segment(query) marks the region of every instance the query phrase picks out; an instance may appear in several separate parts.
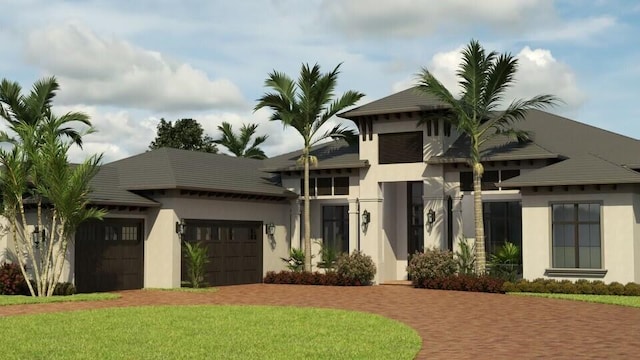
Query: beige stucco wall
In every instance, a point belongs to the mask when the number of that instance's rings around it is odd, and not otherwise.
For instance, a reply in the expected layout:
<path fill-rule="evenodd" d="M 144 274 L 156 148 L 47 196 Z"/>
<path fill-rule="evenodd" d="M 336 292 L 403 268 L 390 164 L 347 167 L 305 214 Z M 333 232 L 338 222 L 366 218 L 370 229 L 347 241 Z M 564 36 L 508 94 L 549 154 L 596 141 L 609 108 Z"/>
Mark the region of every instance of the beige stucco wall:
<path fill-rule="evenodd" d="M 148 223 L 149 233 L 145 243 L 145 287 L 152 287 L 167 288 L 180 286 L 180 270 L 181 252 L 179 238 L 175 231 L 175 223 L 181 219 L 194 220 L 227 220 L 258 221 L 264 224 L 274 223 L 276 229 L 273 239 L 263 234 L 263 274 L 269 271 L 277 271 L 285 269 L 280 257 L 287 257 L 289 251 L 291 227 L 290 218 L 290 203 L 261 202 L 237 200 L 231 201 L 202 198 L 178 197 L 168 196 L 158 200 L 163 204 L 161 209 L 156 210 L 150 214 Z"/>
<path fill-rule="evenodd" d="M 603 267 L 608 272 L 602 280 L 606 282 L 618 281 L 623 283 L 640 280 L 635 276 L 638 272 L 634 257 L 637 252 L 636 240 L 638 227 L 634 210 L 634 201 L 638 204 L 638 197 L 631 192 L 631 188 L 618 188 L 616 192 L 606 191 L 567 191 L 556 189 L 552 192 L 533 192 L 527 191 L 522 195 L 523 215 L 523 274 L 526 279 L 544 278 L 545 270 L 551 268 L 551 246 L 552 232 L 551 211 L 550 204 L 554 202 L 602 202 L 601 223 Z M 564 279 L 559 276 L 554 279 Z M 577 278 L 568 278 L 573 281 Z"/>

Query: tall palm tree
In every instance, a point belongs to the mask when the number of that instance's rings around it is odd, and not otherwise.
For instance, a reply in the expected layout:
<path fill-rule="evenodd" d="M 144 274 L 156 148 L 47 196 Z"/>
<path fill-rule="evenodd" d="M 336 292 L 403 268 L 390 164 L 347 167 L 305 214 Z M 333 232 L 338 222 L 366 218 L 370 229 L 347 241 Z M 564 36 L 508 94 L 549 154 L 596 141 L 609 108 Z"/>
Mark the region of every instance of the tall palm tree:
<path fill-rule="evenodd" d="M 222 135 L 221 139 L 214 140 L 214 143 L 224 146 L 237 157 L 243 157 L 257 159 L 266 159 L 267 157 L 264 152 L 264 151 L 258 147 L 267 140 L 268 135 L 254 137 L 250 146 L 251 139 L 259 126 L 256 124 L 243 124 L 239 134 L 234 133 L 231 123 L 224 122 L 218 128 Z"/>
<path fill-rule="evenodd" d="M 17 136 L 23 140 L 30 138 L 38 143 L 40 139 L 38 130 L 48 122 L 50 127 L 53 123 L 51 111 L 52 101 L 60 87 L 55 77 L 50 77 L 36 81 L 33 86 L 31 92 L 27 95 L 22 94 L 22 88 L 18 83 L 3 79 L 0 83 L 0 117 L 6 121 L 9 127 Z M 56 133 L 61 136 L 67 137 L 82 148 L 82 138 L 87 132 L 82 133 L 68 125 L 74 123 L 79 123 L 88 127 L 91 132 L 91 122 L 86 114 L 79 112 L 69 112 L 55 119 Z M 35 132 L 32 134 L 23 133 L 30 129 Z"/>
<path fill-rule="evenodd" d="M 59 87 L 54 77 L 36 81 L 29 95 L 24 95 L 19 84 L 5 80 L 0 81 L 0 117 L 7 122 L 9 132 L 0 131 L 0 141 L 10 146 L 0 148 L 0 194 L 3 201 L 0 211 L 9 221 L 19 265 L 25 277 L 30 277 L 25 270 L 28 263 L 35 281 L 27 284 L 32 295 L 51 296 L 61 274 L 68 245 L 78 225 L 87 218 L 101 218 L 105 211 L 88 207 L 89 181 L 97 171 L 101 156 L 94 155 L 82 164 L 71 166 L 66 158 L 71 145 L 82 146 L 82 136 L 93 131 L 88 116 L 78 112 L 70 112 L 59 117 L 51 112 L 52 101 Z M 47 240 L 33 243 L 24 206 L 35 203 L 36 211 L 35 229 L 47 229 Z M 79 131 L 73 128 L 74 122 L 88 126 L 87 131 Z"/>
<path fill-rule="evenodd" d="M 327 73 L 321 73 L 320 66 L 316 63 L 312 68 L 307 64 L 303 64 L 297 82 L 284 73 L 273 71 L 265 81 L 265 86 L 273 90 L 264 94 L 258 101 L 255 111 L 266 106 L 274 111 L 270 119 L 282 122 L 285 127 L 291 126 L 299 133 L 303 140 L 302 154 L 299 161 L 304 168 L 304 232 L 305 266 L 306 271 L 311 271 L 310 207 L 309 196 L 309 169 L 311 164 L 317 164 L 317 159 L 310 154 L 310 150 L 313 145 L 327 138 L 342 138 L 352 143 L 358 140 L 354 131 L 340 124 L 321 134 L 319 132 L 323 126 L 338 112 L 354 104 L 365 95 L 352 90 L 347 91 L 341 96 L 336 98 L 334 93 L 341 64 L 337 65 L 333 70 Z"/>
<path fill-rule="evenodd" d="M 418 89 L 439 99 L 450 107 L 450 111 L 445 118 L 451 122 L 462 135 L 468 136 L 470 140 L 469 151 L 470 155 L 468 163 L 473 168 L 475 228 L 476 268 L 477 273 L 484 273 L 486 266 L 485 241 L 482 205 L 481 182 L 484 171 L 481 154 L 481 148 L 488 140 L 497 136 L 503 136 L 523 142 L 528 141 L 530 136 L 528 132 L 516 129 L 513 123 L 523 120 L 530 109 L 541 109 L 555 104 L 560 100 L 552 95 L 538 95 L 528 99 L 515 99 L 502 111 L 497 111 L 504 99 L 505 91 L 513 84 L 518 60 L 508 53 L 499 54 L 494 51 L 487 53 L 478 41 L 472 40 L 462 52 L 463 58 L 457 72 L 462 93 L 458 99 L 424 67 L 418 76 Z"/>

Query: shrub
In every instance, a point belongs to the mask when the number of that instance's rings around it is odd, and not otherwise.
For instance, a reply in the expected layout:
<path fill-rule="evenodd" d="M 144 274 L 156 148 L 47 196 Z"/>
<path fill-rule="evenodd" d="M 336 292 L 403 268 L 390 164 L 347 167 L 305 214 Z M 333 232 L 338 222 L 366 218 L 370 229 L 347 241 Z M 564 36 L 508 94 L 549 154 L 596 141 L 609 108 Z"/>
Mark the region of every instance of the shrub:
<path fill-rule="evenodd" d="M 73 295 L 77 292 L 76 291 L 75 285 L 69 282 L 64 282 L 62 283 L 57 283 L 54 289 L 53 295 L 58 296 L 66 296 Z"/>
<path fill-rule="evenodd" d="M 624 295 L 625 293 L 625 286 L 618 282 L 613 282 L 608 285 L 609 287 L 609 294 L 614 295 Z"/>
<path fill-rule="evenodd" d="M 414 286 L 421 284 L 428 279 L 434 279 L 448 277 L 454 275 L 457 270 L 457 265 L 452 253 L 449 251 L 432 248 L 430 249 L 426 249 L 424 253 L 417 253 L 412 255 L 407 268 L 408 276 L 412 279 Z"/>
<path fill-rule="evenodd" d="M 319 272 L 309 272 L 303 271 L 299 272 L 285 271 L 277 272 L 269 271 L 263 279 L 264 284 L 285 284 L 308 285 L 340 286 L 352 286 L 365 285 L 365 283 L 361 282 L 357 279 L 349 279 L 344 277 L 336 272 L 321 273 Z"/>
<path fill-rule="evenodd" d="M 504 280 L 485 275 L 480 276 L 472 275 L 459 274 L 442 277 L 434 278 L 426 278 L 415 287 L 420 287 L 430 289 L 461 291 L 477 292 L 500 293 L 504 293 Z"/>
<path fill-rule="evenodd" d="M 206 269 L 205 266 L 209 261 L 207 247 L 201 243 L 194 243 L 184 242 L 183 249 L 184 257 L 186 264 L 188 281 L 189 287 L 198 288 L 206 285 L 205 278 Z"/>
<path fill-rule="evenodd" d="M 630 282 L 625 285 L 624 295 L 631 296 L 640 296 L 640 285 L 636 283 Z"/>
<path fill-rule="evenodd" d="M 520 265 L 520 249 L 514 244 L 506 241 L 503 246 L 499 248 L 496 254 L 489 255 L 489 274 L 494 277 L 498 277 L 508 281 L 515 281 L 521 276 Z"/>
<path fill-rule="evenodd" d="M 593 281 L 591 284 L 592 288 L 592 292 L 597 295 L 609 295 L 609 287 L 603 281 L 597 280 L 599 281 Z"/>
<path fill-rule="evenodd" d="M 455 251 L 455 256 L 459 273 L 462 274 L 470 275 L 475 273 L 475 265 L 476 261 L 475 248 L 475 244 L 471 245 L 468 243 L 467 239 L 462 239 L 458 241 L 459 251 Z"/>
<path fill-rule="evenodd" d="M 28 288 L 27 284 L 18 264 L 14 263 L 4 263 L 0 268 L 0 294 L 5 295 L 28 295 Z"/>
<path fill-rule="evenodd" d="M 305 263 L 305 255 L 303 249 L 295 248 L 291 247 L 289 258 L 280 258 L 286 265 L 289 270 L 299 272 L 304 271 Z"/>
<path fill-rule="evenodd" d="M 350 254 L 343 254 L 339 256 L 336 262 L 336 267 L 337 273 L 351 285 L 370 285 L 376 273 L 376 267 L 371 257 L 357 250 Z"/>

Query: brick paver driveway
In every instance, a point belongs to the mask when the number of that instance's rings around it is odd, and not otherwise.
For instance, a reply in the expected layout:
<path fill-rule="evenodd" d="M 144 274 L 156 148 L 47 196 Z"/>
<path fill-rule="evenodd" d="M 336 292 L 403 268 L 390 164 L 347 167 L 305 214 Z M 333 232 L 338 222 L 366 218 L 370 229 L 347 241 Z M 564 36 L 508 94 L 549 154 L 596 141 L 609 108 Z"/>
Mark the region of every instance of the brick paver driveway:
<path fill-rule="evenodd" d="M 416 329 L 423 339 L 423 346 L 418 358 L 441 359 L 485 359 L 568 358 L 629 359 L 640 358 L 640 309 L 617 306 L 505 295 L 424 290 L 402 286 L 336 287 L 256 284 L 222 287 L 215 293 L 191 293 L 148 290 L 122 292 L 122 299 L 108 301 L 5 306 L 0 308 L 0 316 L 57 311 L 65 311 L 117 306 L 185 304 L 254 304 L 328 307 L 372 312 L 402 321 Z"/>

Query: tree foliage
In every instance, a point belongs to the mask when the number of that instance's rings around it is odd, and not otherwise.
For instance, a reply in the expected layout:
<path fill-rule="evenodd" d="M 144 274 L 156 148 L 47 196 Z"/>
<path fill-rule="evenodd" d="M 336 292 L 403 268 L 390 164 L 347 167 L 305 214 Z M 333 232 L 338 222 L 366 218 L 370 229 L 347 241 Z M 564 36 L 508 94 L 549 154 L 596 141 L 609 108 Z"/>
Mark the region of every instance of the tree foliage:
<path fill-rule="evenodd" d="M 267 157 L 264 152 L 259 146 L 267 140 L 268 136 L 267 135 L 253 137 L 257 130 L 258 126 L 257 124 L 243 124 L 238 134 L 234 133 L 231 123 L 223 122 L 218 128 L 222 137 L 214 141 L 215 143 L 223 146 L 237 157 L 241 157 L 257 159 L 266 159 Z"/>
<path fill-rule="evenodd" d="M 309 194 L 309 165 L 317 163 L 317 159 L 310 154 L 310 150 L 313 145 L 328 138 L 342 138 L 351 143 L 357 141 L 357 136 L 355 132 L 341 124 L 337 125 L 321 134 L 321 131 L 330 119 L 340 111 L 355 104 L 365 94 L 351 90 L 345 92 L 342 96 L 336 97 L 335 91 L 341 63 L 328 73 L 322 73 L 318 64 L 311 67 L 307 64 L 303 64 L 298 79 L 294 80 L 285 74 L 274 70 L 265 81 L 265 87 L 270 88 L 271 92 L 265 93 L 258 101 L 255 110 L 266 107 L 274 111 L 270 120 L 275 121 L 281 121 L 285 127 L 292 127 L 299 133 L 303 140 L 302 154 L 300 161 L 304 168 L 304 233 L 305 267 L 307 271 L 311 271 L 310 209 Z"/>
<path fill-rule="evenodd" d="M 497 111 L 503 104 L 505 93 L 513 84 L 518 62 L 510 53 L 487 52 L 477 41 L 472 40 L 462 52 L 462 61 L 456 74 L 462 92 L 460 98 L 455 97 L 427 68 L 422 69 L 418 79 L 418 89 L 437 98 L 449 106 L 450 110 L 445 119 L 451 122 L 461 134 L 470 138 L 469 153 L 469 165 L 473 168 L 474 181 L 475 244 L 476 248 L 476 268 L 479 274 L 484 273 L 486 264 L 484 227 L 483 222 L 481 184 L 481 179 L 484 172 L 481 155 L 482 146 L 489 140 L 498 136 L 502 136 L 523 142 L 528 141 L 530 134 L 515 127 L 515 123 L 524 119 L 529 109 L 541 109 L 555 104 L 559 101 L 554 95 L 540 95 L 527 99 L 517 99 L 508 104 L 505 110 Z"/>
<path fill-rule="evenodd" d="M 31 92 L 25 96 L 19 84 L 4 79 L 0 84 L 0 115 L 7 123 L 9 131 L 0 133 L 0 141 L 5 144 L 0 149 L 0 192 L 3 201 L 1 212 L 9 221 L 8 231 L 12 236 L 16 250 L 14 255 L 25 277 L 32 280 L 27 283 L 32 296 L 51 296 L 60 278 L 68 249 L 78 225 L 89 218 L 101 218 L 105 212 L 89 206 L 88 196 L 90 192 L 89 183 L 98 170 L 101 155 L 95 155 L 78 165 L 70 165 L 67 156 L 71 146 L 82 144 L 82 136 L 93 131 L 88 116 L 78 112 L 70 112 L 58 117 L 51 112 L 52 101 L 59 87 L 55 78 L 51 77 L 35 83 Z M 73 126 L 79 123 L 88 128 L 84 131 L 78 131 Z"/>
<path fill-rule="evenodd" d="M 155 149 L 165 147 L 214 153 L 218 151 L 213 139 L 209 135 L 205 134 L 203 129 L 200 123 L 193 119 L 186 118 L 175 121 L 175 123 L 161 119 L 157 127 L 157 131 L 156 138 L 150 143 L 149 149 Z"/>

